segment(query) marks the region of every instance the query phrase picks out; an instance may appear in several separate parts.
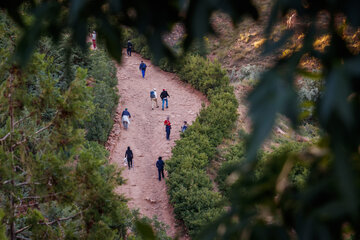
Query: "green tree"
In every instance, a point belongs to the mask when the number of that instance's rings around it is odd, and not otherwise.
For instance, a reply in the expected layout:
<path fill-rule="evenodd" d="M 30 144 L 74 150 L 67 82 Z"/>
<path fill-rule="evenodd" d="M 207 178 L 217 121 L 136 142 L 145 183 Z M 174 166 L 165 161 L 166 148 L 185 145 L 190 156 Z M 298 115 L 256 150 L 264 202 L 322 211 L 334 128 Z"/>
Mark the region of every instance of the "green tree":
<path fill-rule="evenodd" d="M 276 0 L 273 5 L 273 9 L 268 19 L 266 51 L 268 53 L 282 46 L 295 32 L 290 29 L 285 31 L 278 42 L 271 42 L 270 36 L 277 21 L 291 10 L 296 10 L 303 23 L 304 40 L 300 49 L 284 59 L 278 60 L 273 67 L 262 75 L 260 82 L 250 96 L 250 112 L 253 122 L 253 131 L 248 141 L 246 159 L 239 169 L 239 185 L 233 193 L 229 210 L 219 222 L 207 232 L 209 238 L 278 239 L 342 239 L 345 229 L 349 229 L 355 239 L 359 239 L 359 198 L 359 170 L 360 119 L 359 70 L 360 60 L 358 52 L 351 51 L 342 35 L 344 30 L 337 23 L 338 16 L 344 16 L 350 26 L 360 27 L 360 5 L 358 0 L 324 0 L 314 1 L 292 0 Z M 235 22 L 246 13 L 257 17 L 256 8 L 248 1 L 219 0 L 211 1 L 194 0 L 190 1 L 94 1 L 40 1 L 21 0 L 17 1 L 1 1 L 0 7 L 5 9 L 19 25 L 25 33 L 17 45 L 16 57 L 21 64 L 28 62 L 38 40 L 44 35 L 48 35 L 58 40 L 64 31 L 69 31 L 70 41 L 85 47 L 88 22 L 95 23 L 96 28 L 112 56 L 119 60 L 121 56 L 121 28 L 125 26 L 135 28 L 144 35 L 156 59 L 170 52 L 162 42 L 162 34 L 170 29 L 175 22 L 183 23 L 187 35 L 183 47 L 188 48 L 193 39 L 201 38 L 212 30 L 209 18 L 214 11 L 221 10 L 229 14 Z M 317 146 L 310 150 L 304 159 L 310 162 L 310 173 L 305 188 L 301 191 L 293 188 L 293 184 L 281 184 L 277 179 L 287 179 L 286 171 L 293 161 L 291 157 L 282 156 L 268 163 L 268 169 L 257 182 L 251 176 L 255 170 L 258 149 L 271 131 L 278 113 L 285 114 L 296 127 L 300 110 L 294 85 L 295 77 L 306 71 L 299 66 L 300 61 L 305 54 L 318 59 L 323 66 L 324 94 L 316 106 L 315 115 L 325 132 L 323 139 Z M 324 33 L 330 34 L 330 43 L 323 53 L 314 48 L 313 44 L 317 36 Z M 329 16 L 326 27 L 318 26 L 318 16 L 325 13 Z M 21 12 L 29 10 L 32 14 L 33 20 L 25 24 Z M 18 71 L 9 71 L 12 75 Z M 10 121 L 8 129 L 12 131 Z"/>
<path fill-rule="evenodd" d="M 20 68 L 11 57 L 14 46 L 12 42 L 17 36 L 16 28 L 1 12 L 0 15 L 5 21 L 0 24 L 1 29 L 7 29 L 6 33 L 10 38 L 1 35 L 1 45 L 8 47 L 0 49 L 1 57 L 0 86 L 1 92 L 0 103 L 0 203 L 1 213 L 0 238 L 5 239 L 4 230 L 10 239 L 26 238 L 39 239 L 98 239 L 106 232 L 107 239 L 118 239 L 124 237 L 131 214 L 126 204 L 126 200 L 114 193 L 114 188 L 123 182 L 119 169 L 108 163 L 108 154 L 104 147 L 95 142 L 86 142 L 85 131 L 82 127 L 88 119 L 90 114 L 95 107 L 93 103 L 92 88 L 86 86 L 87 70 L 79 67 L 73 72 L 74 78 L 67 82 L 67 87 L 63 88 L 61 84 L 63 78 L 58 73 L 65 68 L 65 60 L 54 64 L 55 58 L 48 55 L 56 56 L 57 52 L 53 50 L 50 54 L 35 52 L 25 68 Z M 42 50 L 46 49 L 45 42 L 41 42 Z"/>

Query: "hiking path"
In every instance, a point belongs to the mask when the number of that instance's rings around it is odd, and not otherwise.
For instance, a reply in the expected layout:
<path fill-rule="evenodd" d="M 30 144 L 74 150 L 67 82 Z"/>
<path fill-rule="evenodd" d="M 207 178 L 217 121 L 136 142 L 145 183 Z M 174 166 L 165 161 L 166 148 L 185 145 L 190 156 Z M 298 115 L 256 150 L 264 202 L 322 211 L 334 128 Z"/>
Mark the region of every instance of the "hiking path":
<path fill-rule="evenodd" d="M 156 215 L 160 221 L 168 225 L 167 235 L 174 237 L 178 234 L 183 239 L 189 239 L 185 236 L 182 228 L 175 219 L 172 207 L 169 203 L 165 181 L 159 181 L 157 169 L 155 165 L 159 155 L 166 162 L 171 156 L 171 150 L 176 140 L 180 138 L 180 129 L 185 120 L 190 125 L 195 120 L 202 104 L 207 102 L 206 97 L 188 84 L 182 83 L 175 74 L 164 72 L 147 60 L 143 59 L 134 52 L 130 58 L 125 52 L 121 64 L 117 66 L 118 89 L 120 97 L 116 112 L 115 123 L 106 146 L 110 151 L 110 161 L 124 168 L 122 175 L 127 181 L 115 190 L 129 199 L 128 205 L 130 209 L 138 209 L 141 214 L 151 218 Z M 128 145 L 132 149 L 134 157 L 133 162 L 134 167 L 129 171 L 124 164 L 124 156 Z M 126 107 L 131 115 L 129 129 L 125 130 L 121 124 L 121 113 Z M 170 95 L 169 102 L 169 108 L 162 111 L 160 95 L 162 89 L 166 89 Z M 166 140 L 163 121 L 169 116 L 172 125 L 170 141 Z M 150 92 L 155 87 L 157 91 L 159 108 L 151 109 Z M 142 59 L 147 65 L 145 79 L 142 78 L 139 66 Z"/>

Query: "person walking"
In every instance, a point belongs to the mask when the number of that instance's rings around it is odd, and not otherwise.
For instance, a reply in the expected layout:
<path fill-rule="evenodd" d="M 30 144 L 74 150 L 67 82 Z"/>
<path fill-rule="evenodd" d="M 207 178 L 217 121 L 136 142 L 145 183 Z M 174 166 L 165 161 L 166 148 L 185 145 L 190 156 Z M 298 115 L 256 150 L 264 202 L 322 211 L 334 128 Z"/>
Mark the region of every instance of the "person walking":
<path fill-rule="evenodd" d="M 161 156 L 160 155 L 156 163 L 156 166 L 158 170 L 158 178 L 160 182 L 161 180 L 161 175 L 163 179 L 165 178 L 164 175 L 164 165 L 165 165 L 164 161 L 163 161 Z"/>
<path fill-rule="evenodd" d="M 184 125 L 181 127 L 181 131 L 182 133 L 186 131 L 185 130 L 189 127 L 187 125 L 187 121 L 184 121 Z"/>
<path fill-rule="evenodd" d="M 143 79 L 145 76 L 145 72 L 147 67 L 145 63 L 142 61 L 141 62 L 139 66 L 139 70 L 143 73 L 142 74 Z"/>
<path fill-rule="evenodd" d="M 164 88 L 163 90 L 160 95 L 160 96 L 162 100 L 162 110 L 164 110 L 164 104 L 166 101 L 166 108 L 168 108 L 168 101 L 167 97 L 171 97 L 170 96 L 166 90 Z"/>
<path fill-rule="evenodd" d="M 154 87 L 153 90 L 150 91 L 150 96 L 152 108 L 153 111 L 154 107 L 155 105 L 157 109 L 159 106 L 158 107 L 157 96 L 156 90 Z"/>
<path fill-rule="evenodd" d="M 170 140 L 171 124 L 169 120 L 169 115 L 166 120 L 164 122 L 166 134 L 166 140 Z"/>
<path fill-rule="evenodd" d="M 127 129 L 129 124 L 130 124 L 130 120 L 131 116 L 127 108 L 125 108 L 125 109 L 122 113 L 122 122 L 125 129 Z"/>
<path fill-rule="evenodd" d="M 97 32 L 93 31 L 92 36 L 93 48 L 96 49 L 96 39 L 97 35 L 96 37 L 96 33 Z"/>
<path fill-rule="evenodd" d="M 133 165 L 133 153 L 129 146 L 128 147 L 125 153 L 125 158 L 127 158 L 128 167 L 129 171 L 131 167 L 132 169 Z"/>
<path fill-rule="evenodd" d="M 127 55 L 130 56 L 131 56 L 132 46 L 133 48 L 132 42 L 131 44 L 130 40 L 128 40 L 127 45 Z"/>

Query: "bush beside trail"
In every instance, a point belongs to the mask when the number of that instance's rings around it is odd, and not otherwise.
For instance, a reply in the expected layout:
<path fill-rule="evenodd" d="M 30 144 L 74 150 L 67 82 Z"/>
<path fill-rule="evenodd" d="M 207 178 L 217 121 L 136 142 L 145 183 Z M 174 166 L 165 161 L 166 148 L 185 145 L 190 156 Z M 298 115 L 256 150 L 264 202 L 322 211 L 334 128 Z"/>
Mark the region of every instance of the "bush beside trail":
<path fill-rule="evenodd" d="M 87 131 L 86 138 L 90 141 L 96 141 L 102 144 L 106 142 L 113 125 L 113 120 L 119 97 L 117 91 L 116 84 L 117 86 L 116 68 L 114 63 L 104 51 L 93 51 L 90 55 L 90 65 L 88 75 L 89 77 L 94 79 L 95 83 L 92 89 L 93 97 L 93 101 L 95 108 L 93 112 L 85 123 L 85 127 Z"/>
<path fill-rule="evenodd" d="M 206 169 L 210 161 L 215 155 L 216 148 L 229 133 L 233 126 L 237 118 L 237 106 L 238 104 L 225 72 L 221 67 L 219 63 L 214 63 L 201 57 L 190 55 L 183 59 L 180 67 L 177 72 L 182 80 L 191 84 L 197 89 L 206 94 L 211 103 L 207 108 L 202 109 L 197 119 L 182 136 L 172 151 L 172 158 L 167 161 L 167 169 L 169 174 L 169 178 L 167 182 L 170 200 L 174 207 L 174 212 L 178 218 L 183 220 L 191 236 L 195 236 L 205 224 L 219 216 L 223 211 L 223 198 L 219 193 L 214 191 L 211 180 L 206 173 Z"/>
<path fill-rule="evenodd" d="M 88 109 L 89 115 L 80 127 L 86 128 L 86 139 L 90 141 L 95 141 L 101 144 L 105 143 L 112 128 L 115 109 L 119 98 L 117 90 L 117 81 L 115 64 L 100 44 L 97 51 L 84 52 L 78 47 L 73 48 L 70 53 L 66 52 L 65 48 L 68 43 L 66 37 L 57 45 L 53 44 L 48 38 L 43 38 L 38 47 L 39 52 L 45 54 L 46 59 L 53 62 L 54 67 L 52 75 L 60 81 L 56 85 L 62 89 L 66 89 L 74 78 L 76 71 L 80 68 L 86 69 L 86 85 L 91 86 L 91 97 L 93 104 L 92 108 Z M 90 49 L 90 42 L 88 44 Z"/>

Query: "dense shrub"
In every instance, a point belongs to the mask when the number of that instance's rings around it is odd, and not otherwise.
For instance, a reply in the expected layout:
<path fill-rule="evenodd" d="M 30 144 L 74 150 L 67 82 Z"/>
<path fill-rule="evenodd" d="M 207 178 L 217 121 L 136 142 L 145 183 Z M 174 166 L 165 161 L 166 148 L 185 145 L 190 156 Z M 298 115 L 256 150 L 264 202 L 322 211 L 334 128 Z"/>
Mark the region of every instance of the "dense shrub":
<path fill-rule="evenodd" d="M 117 85 L 116 70 L 115 65 L 112 60 L 108 57 L 104 51 L 100 50 L 94 51 L 90 54 L 90 65 L 88 75 L 94 82 L 92 87 L 93 101 L 95 108 L 85 125 L 87 131 L 86 138 L 91 141 L 96 141 L 100 143 L 105 143 L 112 128 L 113 122 L 114 112 L 118 102 L 118 97 L 116 85 Z"/>
<path fill-rule="evenodd" d="M 217 175 L 216 180 L 219 189 L 225 197 L 228 197 L 228 195 L 232 181 L 229 177 L 234 170 L 235 169 L 245 160 L 245 146 L 243 142 L 241 142 L 229 148 L 229 152 L 226 154 L 225 159 L 218 171 Z"/>
<path fill-rule="evenodd" d="M 233 126 L 237 116 L 237 101 L 224 71 L 217 62 L 213 63 L 201 57 L 189 55 L 180 64 L 181 68 L 178 69 L 178 74 L 182 80 L 191 84 L 197 89 L 206 94 L 211 103 L 208 107 L 201 110 L 199 116 L 195 121 L 182 136 L 172 151 L 172 158 L 167 161 L 167 169 L 169 174 L 169 178 L 167 182 L 171 202 L 174 206 L 174 211 L 177 217 L 183 220 L 188 229 L 191 236 L 195 236 L 205 224 L 219 216 L 223 211 L 223 199 L 220 194 L 214 191 L 211 180 L 205 172 L 210 160 L 214 157 L 217 147 L 228 134 Z"/>
<path fill-rule="evenodd" d="M 140 35 L 137 31 L 128 28 L 123 30 L 124 39 L 123 44 L 122 42 L 123 47 L 127 47 L 127 41 L 130 40 L 133 45 L 133 51 L 138 53 L 142 55 L 143 58 L 150 59 L 152 58 L 152 56 L 145 37 Z"/>
<path fill-rule="evenodd" d="M 222 164 L 218 171 L 216 182 L 218 183 L 219 189 L 227 199 L 232 189 L 237 185 L 233 185 L 238 178 L 237 174 L 232 175 L 235 169 L 238 169 L 240 165 L 244 162 L 245 158 L 245 144 L 241 142 L 229 148 L 229 150 L 225 157 L 225 160 Z M 304 149 L 308 146 L 308 143 L 288 142 L 276 149 L 270 153 L 259 152 L 258 157 L 258 164 L 255 171 L 253 180 L 256 181 L 262 177 L 264 173 L 264 169 L 269 161 L 275 161 L 275 159 L 281 158 L 287 155 L 297 153 Z M 309 171 L 305 163 L 300 161 L 295 161 L 293 167 L 289 174 L 289 179 L 291 183 L 298 188 L 302 188 L 308 175 Z"/>
<path fill-rule="evenodd" d="M 96 141 L 102 144 L 107 141 L 108 136 L 111 130 L 113 123 L 113 115 L 118 101 L 116 69 L 115 64 L 104 50 L 100 44 L 97 51 L 84 52 L 78 47 L 74 47 L 69 54 L 65 50 L 65 46 L 68 44 L 66 36 L 57 45 L 53 44 L 49 38 L 43 38 L 40 42 L 38 48 L 41 53 L 45 54 L 45 59 L 53 62 L 52 76 L 59 79 L 58 86 L 62 89 L 66 89 L 74 78 L 76 70 L 80 67 L 88 69 L 87 76 L 88 80 L 87 84 L 92 87 L 92 98 L 94 105 L 94 109 L 89 109 L 90 114 L 85 122 L 81 127 L 86 128 L 86 139 L 90 141 Z M 44 121 L 52 111 L 50 108 L 44 115 Z M 35 86 L 33 83 L 32 90 L 36 90 Z"/>
<path fill-rule="evenodd" d="M 160 68 L 164 71 L 175 73 L 178 71 L 179 65 L 180 65 L 178 61 L 170 61 L 168 58 L 164 57 L 165 58 L 161 58 L 158 63 L 157 63 Z"/>
<path fill-rule="evenodd" d="M 89 76 L 93 77 L 94 78 L 96 82 L 103 82 L 107 84 L 108 86 L 112 88 L 117 86 L 116 68 L 114 63 L 113 62 L 102 49 L 98 51 L 92 51 L 89 58 L 90 65 L 89 68 Z"/>
<path fill-rule="evenodd" d="M 190 55 L 184 58 L 181 64 L 181 68 L 178 73 L 182 80 L 189 83 L 202 92 L 210 96 L 207 91 L 213 90 L 219 88 L 221 89 L 229 84 L 229 80 L 226 75 L 226 71 L 222 69 L 220 63 L 216 62 L 209 62 L 211 61 L 198 56 Z"/>
<path fill-rule="evenodd" d="M 309 143 L 297 142 L 287 142 L 276 149 L 272 152 L 267 154 L 263 154 L 258 162 L 256 169 L 255 175 L 257 179 L 261 178 L 263 174 L 264 170 L 268 164 L 266 163 L 276 161 L 276 159 L 286 158 L 288 156 L 292 154 L 298 153 L 302 151 L 309 146 Z M 306 168 L 304 163 L 300 161 L 295 161 L 292 170 L 289 174 L 289 178 L 291 182 L 295 184 L 296 187 L 301 187 L 305 180 L 308 174 L 308 170 Z"/>

